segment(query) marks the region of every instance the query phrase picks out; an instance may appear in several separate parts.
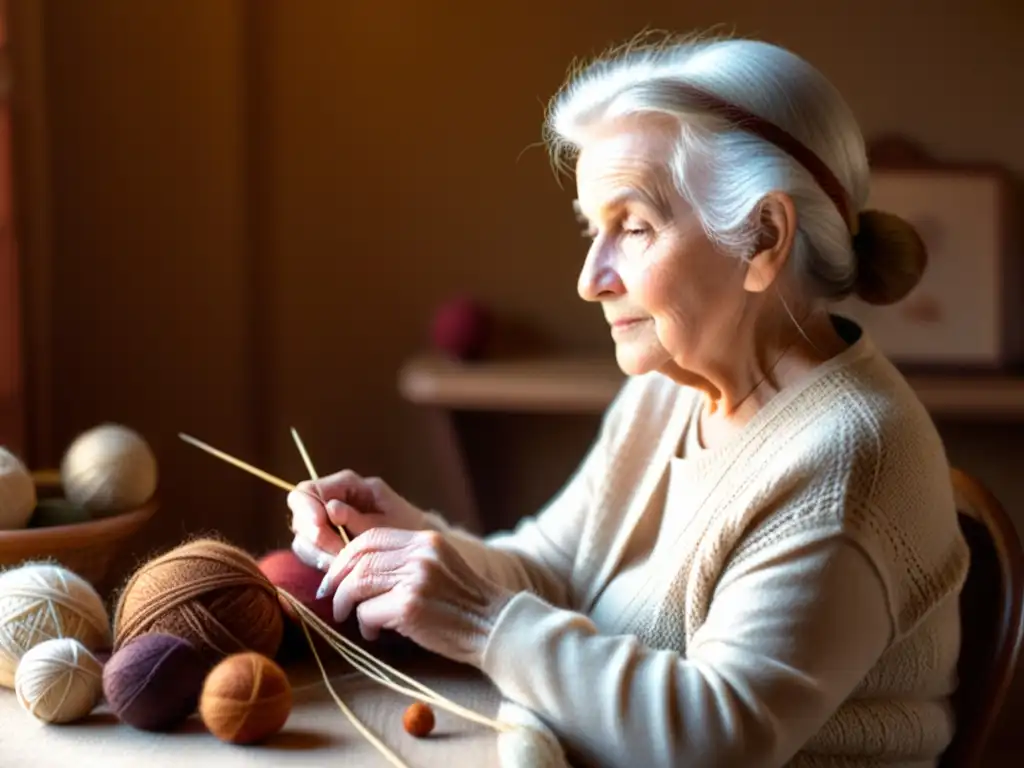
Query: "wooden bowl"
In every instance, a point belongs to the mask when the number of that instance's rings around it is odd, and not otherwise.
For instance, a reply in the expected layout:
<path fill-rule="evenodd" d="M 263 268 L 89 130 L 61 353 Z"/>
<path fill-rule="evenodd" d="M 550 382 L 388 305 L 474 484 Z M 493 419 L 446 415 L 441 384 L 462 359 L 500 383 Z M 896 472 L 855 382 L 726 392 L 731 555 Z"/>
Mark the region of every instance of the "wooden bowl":
<path fill-rule="evenodd" d="M 95 586 L 101 584 L 122 544 L 146 524 L 159 507 L 155 496 L 139 508 L 74 524 L 0 531 L 0 569 L 17 565 L 30 560 L 46 560 L 55 561 L 84 578 Z M 49 470 L 32 473 L 40 498 L 61 496 L 59 471 Z"/>

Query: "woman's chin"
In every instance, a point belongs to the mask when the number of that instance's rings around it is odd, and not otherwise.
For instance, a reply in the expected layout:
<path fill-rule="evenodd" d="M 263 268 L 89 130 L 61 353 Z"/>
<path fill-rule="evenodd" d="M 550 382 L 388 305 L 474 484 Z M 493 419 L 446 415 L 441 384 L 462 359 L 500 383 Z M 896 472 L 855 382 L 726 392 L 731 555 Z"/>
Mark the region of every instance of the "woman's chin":
<path fill-rule="evenodd" d="M 661 348 L 652 349 L 651 345 L 631 343 L 618 343 L 615 352 L 617 364 L 621 371 L 628 376 L 640 376 L 658 370 L 668 361 L 670 356 Z"/>

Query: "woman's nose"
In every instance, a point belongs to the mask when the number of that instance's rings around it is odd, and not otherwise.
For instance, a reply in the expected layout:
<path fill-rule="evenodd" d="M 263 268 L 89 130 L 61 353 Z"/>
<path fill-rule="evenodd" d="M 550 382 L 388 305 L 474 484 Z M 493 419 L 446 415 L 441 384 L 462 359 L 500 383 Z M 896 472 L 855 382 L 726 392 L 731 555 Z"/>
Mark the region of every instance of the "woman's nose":
<path fill-rule="evenodd" d="M 624 292 L 624 287 L 618 273 L 614 268 L 613 261 L 605 251 L 595 241 L 585 261 L 578 280 L 578 292 L 581 298 L 587 301 L 598 301 L 620 295 Z"/>

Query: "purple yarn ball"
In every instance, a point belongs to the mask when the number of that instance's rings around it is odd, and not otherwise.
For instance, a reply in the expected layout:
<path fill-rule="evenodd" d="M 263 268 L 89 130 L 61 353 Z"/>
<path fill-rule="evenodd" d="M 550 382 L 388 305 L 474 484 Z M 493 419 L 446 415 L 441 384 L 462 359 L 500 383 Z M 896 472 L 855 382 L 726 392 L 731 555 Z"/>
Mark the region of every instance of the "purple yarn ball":
<path fill-rule="evenodd" d="M 119 720 L 138 729 L 150 731 L 169 731 L 182 723 L 196 710 L 209 664 L 189 642 L 176 636 L 160 633 L 152 633 L 138 637 L 117 650 L 105 664 L 103 675 L 103 690 L 107 703 Z"/>

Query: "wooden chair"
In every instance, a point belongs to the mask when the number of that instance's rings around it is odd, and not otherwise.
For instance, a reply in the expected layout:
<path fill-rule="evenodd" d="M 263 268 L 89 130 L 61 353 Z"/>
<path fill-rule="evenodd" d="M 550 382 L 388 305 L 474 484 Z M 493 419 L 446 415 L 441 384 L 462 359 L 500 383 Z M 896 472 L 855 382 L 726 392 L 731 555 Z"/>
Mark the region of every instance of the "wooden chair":
<path fill-rule="evenodd" d="M 940 762 L 940 768 L 971 768 L 979 766 L 1011 683 L 1024 638 L 1024 554 L 1012 521 L 994 495 L 977 480 L 961 470 L 953 469 L 952 476 L 962 529 L 972 553 L 972 563 L 961 599 L 962 649 L 958 666 L 959 686 L 954 702 L 957 721 L 956 735 Z"/>

